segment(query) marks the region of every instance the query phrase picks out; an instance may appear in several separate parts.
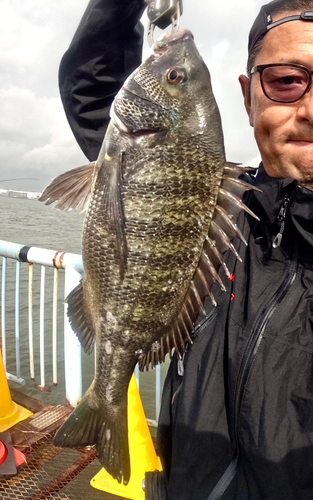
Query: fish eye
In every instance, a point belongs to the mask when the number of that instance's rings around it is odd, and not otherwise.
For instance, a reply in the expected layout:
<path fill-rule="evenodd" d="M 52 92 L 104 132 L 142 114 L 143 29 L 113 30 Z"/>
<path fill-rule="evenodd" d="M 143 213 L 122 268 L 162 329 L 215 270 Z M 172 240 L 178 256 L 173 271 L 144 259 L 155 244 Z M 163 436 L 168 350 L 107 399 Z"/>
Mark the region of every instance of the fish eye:
<path fill-rule="evenodd" d="M 180 68 L 172 68 L 168 71 L 167 76 L 167 81 L 172 85 L 176 85 L 180 83 L 184 78 L 185 75 L 184 74 L 183 70 Z"/>

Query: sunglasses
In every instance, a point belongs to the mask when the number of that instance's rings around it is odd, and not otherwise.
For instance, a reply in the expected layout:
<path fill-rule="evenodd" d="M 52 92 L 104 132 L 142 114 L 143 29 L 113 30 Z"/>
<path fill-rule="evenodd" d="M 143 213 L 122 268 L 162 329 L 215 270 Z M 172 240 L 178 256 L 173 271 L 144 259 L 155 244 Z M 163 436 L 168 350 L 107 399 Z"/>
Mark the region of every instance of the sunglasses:
<path fill-rule="evenodd" d="M 260 74 L 261 86 L 266 97 L 273 101 L 281 103 L 292 103 L 299 100 L 311 89 L 313 72 L 304 66 L 296 64 L 270 64 L 254 66 L 251 71 L 251 75 L 258 72 Z"/>

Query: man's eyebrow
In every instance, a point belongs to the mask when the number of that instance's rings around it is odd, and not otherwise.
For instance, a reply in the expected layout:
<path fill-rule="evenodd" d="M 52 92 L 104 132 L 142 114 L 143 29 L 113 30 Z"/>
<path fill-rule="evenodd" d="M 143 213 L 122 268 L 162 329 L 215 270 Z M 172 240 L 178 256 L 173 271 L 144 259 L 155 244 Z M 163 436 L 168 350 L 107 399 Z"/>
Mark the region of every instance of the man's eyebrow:
<path fill-rule="evenodd" d="M 281 63 L 288 64 L 294 64 L 301 65 L 308 68 L 309 70 L 309 67 L 298 57 L 289 57 L 287 54 L 286 57 L 281 57 L 276 59 L 278 60 L 273 63 L 273 64 L 277 63 L 277 64 Z M 312 60 L 312 70 L 313 68 L 313 58 Z"/>

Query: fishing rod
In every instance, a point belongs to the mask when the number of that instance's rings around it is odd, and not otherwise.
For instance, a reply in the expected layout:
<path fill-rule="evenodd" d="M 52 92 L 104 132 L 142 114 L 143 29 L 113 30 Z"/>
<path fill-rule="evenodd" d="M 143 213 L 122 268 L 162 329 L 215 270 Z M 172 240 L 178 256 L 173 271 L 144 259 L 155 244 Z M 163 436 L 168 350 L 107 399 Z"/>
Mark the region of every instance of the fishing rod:
<path fill-rule="evenodd" d="M 16 178 L 12 179 L 8 179 L 0 180 L 0 182 L 18 181 L 23 180 L 34 180 L 38 181 L 41 179 L 33 178 Z"/>

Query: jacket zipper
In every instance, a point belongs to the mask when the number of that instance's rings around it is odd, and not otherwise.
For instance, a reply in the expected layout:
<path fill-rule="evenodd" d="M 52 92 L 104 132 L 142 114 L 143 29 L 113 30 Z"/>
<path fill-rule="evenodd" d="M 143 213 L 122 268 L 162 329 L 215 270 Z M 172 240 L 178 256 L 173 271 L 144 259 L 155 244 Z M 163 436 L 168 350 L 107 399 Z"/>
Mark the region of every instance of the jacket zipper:
<path fill-rule="evenodd" d="M 279 231 L 275 237 L 274 236 L 272 244 L 273 248 L 275 248 L 279 247 L 281 243 L 285 226 L 285 221 L 287 210 L 288 205 L 290 200 L 290 196 L 286 194 L 281 205 L 277 218 L 279 226 Z"/>
<path fill-rule="evenodd" d="M 239 373 L 235 396 L 235 433 L 236 453 L 234 458 L 206 500 L 219 500 L 222 496 L 235 476 L 237 471 L 237 465 L 239 458 L 240 451 L 239 446 L 239 421 L 244 391 L 249 374 L 264 334 L 265 329 L 274 312 L 289 290 L 297 274 L 298 260 L 291 261 L 287 274 L 279 287 L 263 309 L 259 316 L 248 342 L 244 353 Z"/>
<path fill-rule="evenodd" d="M 213 307 L 209 313 L 198 323 L 191 334 L 192 339 L 202 331 L 208 322 L 214 320 L 220 308 L 219 306 L 215 306 L 217 307 Z"/>
<path fill-rule="evenodd" d="M 255 324 L 245 349 L 241 364 L 236 386 L 235 397 L 234 423 L 236 452 L 234 458 L 206 500 L 220 500 L 222 496 L 235 476 L 237 471 L 237 465 L 239 458 L 240 451 L 239 442 L 239 428 L 241 408 L 245 387 L 254 361 L 264 334 L 266 328 L 275 311 L 289 290 L 296 276 L 298 265 L 297 250 L 294 257 L 289 266 L 287 273 L 278 289 L 267 303 L 261 312 Z M 285 223 L 286 212 L 290 197 L 286 195 L 281 206 L 279 214 L 280 229 L 278 234 L 280 235 L 277 242 L 279 247 L 281 241 Z"/>
<path fill-rule="evenodd" d="M 296 276 L 298 265 L 298 248 L 296 244 L 293 259 L 290 263 L 287 273 L 282 282 L 273 295 L 264 306 L 257 319 L 254 327 L 247 343 L 242 359 L 236 386 L 235 397 L 234 423 L 236 448 L 238 454 L 239 446 L 239 420 L 244 390 L 251 368 L 264 334 L 265 329 L 276 309 L 285 296 L 293 282 Z M 276 248 L 280 246 L 283 234 L 288 205 L 291 198 L 290 194 L 286 194 L 283 200 L 277 217 L 279 225 L 279 232 L 273 240 L 272 246 Z"/>
<path fill-rule="evenodd" d="M 197 326 L 196 326 L 191 334 L 191 338 L 194 339 L 196 335 L 198 335 L 204 329 L 208 322 L 212 321 L 216 316 L 219 310 L 218 306 L 211 310 L 209 314 L 203 318 Z M 182 357 L 183 358 L 178 358 L 177 363 L 177 371 L 179 376 L 184 377 L 184 366 L 185 356 L 189 345 L 187 345 Z M 172 397 L 171 404 L 173 405 L 175 400 L 177 396 L 180 392 L 182 388 L 183 381 L 181 381 L 178 387 L 174 393 Z"/>
<path fill-rule="evenodd" d="M 238 454 L 239 446 L 239 424 L 241 408 L 244 391 L 250 371 L 257 353 L 258 349 L 263 338 L 264 332 L 269 322 L 275 311 L 289 290 L 296 276 L 298 264 L 297 260 L 293 260 L 290 264 L 287 274 L 279 287 L 273 296 L 268 302 L 260 314 L 247 344 L 239 372 L 235 400 L 235 436 L 237 452 Z"/>
<path fill-rule="evenodd" d="M 216 316 L 219 310 L 219 307 L 217 306 L 210 311 L 200 322 L 194 329 L 191 333 L 191 339 L 193 340 L 197 334 L 198 335 L 204 329 L 208 322 L 212 321 Z M 182 358 L 179 358 L 177 364 L 178 375 L 182 376 L 184 375 L 184 361 L 186 353 L 188 349 L 189 344 L 188 343 L 183 354 Z M 173 400 L 176 395 L 178 390 L 174 393 Z M 180 385 L 179 388 L 180 390 Z"/>

